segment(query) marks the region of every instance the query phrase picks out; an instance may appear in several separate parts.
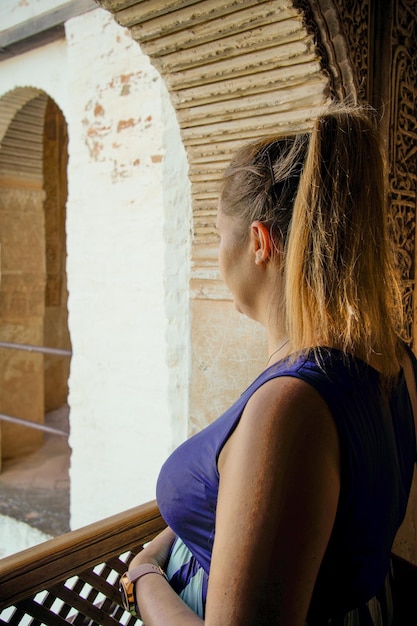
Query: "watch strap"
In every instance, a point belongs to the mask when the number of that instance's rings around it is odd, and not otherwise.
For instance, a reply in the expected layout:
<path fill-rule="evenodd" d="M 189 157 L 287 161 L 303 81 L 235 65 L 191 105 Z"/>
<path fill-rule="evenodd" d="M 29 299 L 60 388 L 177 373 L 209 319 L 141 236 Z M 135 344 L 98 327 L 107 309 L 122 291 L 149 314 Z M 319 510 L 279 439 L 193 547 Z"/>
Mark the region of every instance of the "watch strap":
<path fill-rule="evenodd" d="M 166 578 L 165 574 L 161 567 L 151 564 L 142 564 L 137 566 L 126 572 L 126 575 L 130 583 L 134 583 L 138 580 L 143 576 L 149 574 L 157 574 L 161 575 Z"/>

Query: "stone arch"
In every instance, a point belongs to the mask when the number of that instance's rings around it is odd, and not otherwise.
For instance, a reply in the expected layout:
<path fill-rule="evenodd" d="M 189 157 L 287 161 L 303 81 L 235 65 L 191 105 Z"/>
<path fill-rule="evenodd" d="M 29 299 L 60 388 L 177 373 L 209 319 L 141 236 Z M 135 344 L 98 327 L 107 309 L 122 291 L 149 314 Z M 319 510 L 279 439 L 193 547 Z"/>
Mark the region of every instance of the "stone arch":
<path fill-rule="evenodd" d="M 271 132 L 308 126 L 314 112 L 328 100 L 329 81 L 322 71 L 313 38 L 306 31 L 302 15 L 291 0 L 271 0 L 264 2 L 209 1 L 194 3 L 149 3 L 113 0 L 100 0 L 99 4 L 113 13 L 117 23 L 128 28 L 165 80 L 177 115 L 190 166 L 190 178 L 192 186 L 194 239 L 192 264 L 194 293 L 199 294 L 201 278 L 211 282 L 217 271 L 212 247 L 217 244 L 213 229 L 213 219 L 217 206 L 217 183 L 222 169 L 240 142 Z M 227 297 L 220 283 L 215 287 L 223 297 Z"/>
<path fill-rule="evenodd" d="M 65 131 L 66 125 L 63 115 L 46 93 L 33 87 L 20 87 L 6 94 L 0 99 L 0 227 L 1 249 L 0 316 L 2 323 L 2 342 L 61 348 L 69 347 L 66 306 L 65 263 L 66 147 L 65 136 L 53 154 L 52 145 L 57 143 L 57 137 L 51 137 L 51 109 L 59 123 L 54 126 L 55 133 L 58 126 Z M 59 374 L 51 356 L 25 350 L 2 348 L 0 352 L 1 413 L 39 423 L 44 421 L 45 410 L 56 408 L 66 401 L 69 358 L 63 357 Z M 9 423 L 2 423 L 2 456 L 11 458 L 28 452 L 42 444 L 42 435 L 40 431 Z M 58 167 L 63 173 L 60 179 L 63 187 L 60 192 L 50 179 L 56 178 Z M 60 272 L 50 271 L 53 264 L 60 265 Z M 53 341 L 58 337 L 63 340 L 59 345 Z M 65 161 L 58 165 L 57 158 Z"/>
<path fill-rule="evenodd" d="M 214 226 L 217 207 L 218 184 L 223 168 L 240 143 L 270 132 L 284 132 L 308 128 L 316 111 L 330 100 L 331 90 L 329 75 L 323 72 L 313 35 L 307 31 L 303 13 L 289 0 L 246 1 L 238 0 L 208 0 L 201 2 L 133 2 L 129 0 L 99 0 L 99 4 L 111 12 L 119 24 L 127 28 L 165 80 L 176 112 L 189 163 L 192 201 L 191 291 L 192 349 L 189 432 L 195 432 L 217 416 L 264 364 L 265 339 L 262 331 L 234 311 L 229 294 L 219 277 L 217 263 L 217 237 Z M 212 398 L 210 391 L 213 387 L 219 390 L 218 396 Z M 229 366 L 231 358 L 236 366 L 232 372 Z"/>
<path fill-rule="evenodd" d="M 9 126 L 13 119 L 24 106 L 30 101 L 44 93 L 41 90 L 33 87 L 27 86 L 29 87 L 19 87 L 3 95 L 1 99 L 0 118 L 0 142 L 3 142 L 4 136 Z"/>

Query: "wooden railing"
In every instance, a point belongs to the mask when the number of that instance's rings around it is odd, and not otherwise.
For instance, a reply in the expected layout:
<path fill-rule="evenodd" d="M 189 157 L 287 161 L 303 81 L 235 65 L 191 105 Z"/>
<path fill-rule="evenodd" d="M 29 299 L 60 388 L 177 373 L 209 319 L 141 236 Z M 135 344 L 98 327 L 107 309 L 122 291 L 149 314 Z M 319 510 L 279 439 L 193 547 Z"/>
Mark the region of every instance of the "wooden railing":
<path fill-rule="evenodd" d="M 82 626 L 115 626 L 121 624 L 128 626 L 141 623 L 121 608 L 117 581 L 130 559 L 165 526 L 154 501 L 64 535 L 0 560 L 0 624 L 40 626 L 58 626 L 70 623 Z"/>
<path fill-rule="evenodd" d="M 165 526 L 155 502 L 150 502 L 41 544 L 0 560 L 0 625 L 41 626 L 63 626 L 70 623 L 80 626 L 131 626 L 142 623 L 125 612 L 121 606 L 118 588 L 118 579 L 133 556 Z M 395 626 L 417 626 L 417 568 L 403 559 L 393 555 L 394 579 L 394 603 L 396 610 Z"/>

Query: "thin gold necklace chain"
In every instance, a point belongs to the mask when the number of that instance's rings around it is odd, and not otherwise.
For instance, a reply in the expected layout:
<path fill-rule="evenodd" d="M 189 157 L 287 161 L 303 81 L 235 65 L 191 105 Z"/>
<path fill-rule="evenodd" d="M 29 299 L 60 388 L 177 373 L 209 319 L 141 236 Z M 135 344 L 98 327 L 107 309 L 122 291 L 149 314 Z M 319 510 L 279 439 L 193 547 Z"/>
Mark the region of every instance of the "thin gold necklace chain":
<path fill-rule="evenodd" d="M 266 366 L 268 366 L 273 356 L 279 352 L 283 347 L 289 343 L 289 339 L 288 339 L 284 341 L 284 343 L 279 346 L 276 350 L 272 352 L 267 361 Z"/>

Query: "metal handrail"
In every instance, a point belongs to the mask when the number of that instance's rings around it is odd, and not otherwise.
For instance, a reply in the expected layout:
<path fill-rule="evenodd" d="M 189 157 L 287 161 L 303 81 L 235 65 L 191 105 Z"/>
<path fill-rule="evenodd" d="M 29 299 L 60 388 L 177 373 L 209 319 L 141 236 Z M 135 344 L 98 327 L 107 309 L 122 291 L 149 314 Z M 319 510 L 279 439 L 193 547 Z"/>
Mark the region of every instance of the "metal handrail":
<path fill-rule="evenodd" d="M 29 344 L 24 344 L 0 341 L 0 348 L 16 349 L 34 352 L 64 356 L 72 356 L 72 351 L 64 349 L 53 348 L 42 346 L 36 346 Z M 14 417 L 9 415 L 0 413 L 0 421 L 5 421 L 38 430 L 55 435 L 68 437 L 69 433 L 65 431 L 48 426 L 35 422 L 21 418 Z"/>
<path fill-rule="evenodd" d="M 8 422 L 42 431 L 50 434 L 68 437 L 69 436 L 69 432 L 58 429 L 35 422 L 21 418 L 19 418 L 0 413 L 0 421 L 6 421 Z"/>
<path fill-rule="evenodd" d="M 65 356 L 72 356 L 72 350 L 53 348 L 42 346 L 34 346 L 34 345 L 0 341 L 0 347 L 12 349 L 16 349 L 25 350 L 31 352 L 38 352 L 46 354 L 51 354 Z"/>

